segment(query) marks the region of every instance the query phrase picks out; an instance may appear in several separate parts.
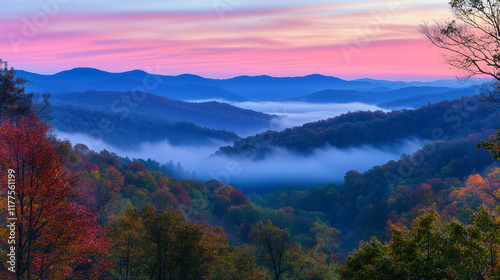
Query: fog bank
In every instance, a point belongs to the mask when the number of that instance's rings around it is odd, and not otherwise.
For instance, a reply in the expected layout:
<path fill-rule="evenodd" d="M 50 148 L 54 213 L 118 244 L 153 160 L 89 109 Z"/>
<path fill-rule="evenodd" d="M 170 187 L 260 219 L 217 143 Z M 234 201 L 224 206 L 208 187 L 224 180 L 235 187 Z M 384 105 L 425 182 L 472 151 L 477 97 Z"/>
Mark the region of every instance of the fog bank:
<path fill-rule="evenodd" d="M 292 186 L 303 187 L 324 185 L 330 183 L 342 183 L 346 171 L 353 170 L 363 172 L 377 165 L 381 165 L 391 160 L 397 160 L 404 153 L 413 153 L 422 147 L 427 141 L 415 139 L 406 139 L 393 146 L 374 147 L 368 145 L 345 149 L 338 149 L 334 147 L 326 147 L 319 149 L 308 155 L 297 153 L 282 149 L 277 149 L 263 160 L 255 161 L 248 159 L 212 155 L 219 147 L 229 143 L 222 143 L 203 146 L 172 146 L 166 141 L 155 143 L 143 143 L 138 149 L 130 150 L 124 150 L 91 138 L 85 135 L 56 132 L 59 139 L 69 139 L 72 144 L 81 143 L 96 151 L 107 150 L 123 157 L 146 159 L 150 158 L 164 164 L 171 160 L 179 163 L 190 172 L 195 171 L 197 180 L 206 181 L 214 179 L 247 191 L 267 189 L 277 187 Z"/>
<path fill-rule="evenodd" d="M 247 109 L 268 114 L 276 115 L 280 117 L 271 124 L 271 127 L 256 132 L 256 133 L 261 132 L 267 129 L 277 130 L 279 131 L 288 128 L 302 125 L 306 123 L 335 117 L 348 112 L 363 111 L 376 111 L 378 110 L 386 112 L 391 111 L 374 105 L 372 105 L 361 103 L 329 103 L 322 104 L 302 102 L 282 102 L 270 101 L 256 102 L 252 101 L 242 102 L 229 102 L 222 100 L 193 100 L 189 102 L 198 102 L 215 101 L 227 103 L 240 108 Z M 250 135 L 239 135 L 244 137 Z"/>

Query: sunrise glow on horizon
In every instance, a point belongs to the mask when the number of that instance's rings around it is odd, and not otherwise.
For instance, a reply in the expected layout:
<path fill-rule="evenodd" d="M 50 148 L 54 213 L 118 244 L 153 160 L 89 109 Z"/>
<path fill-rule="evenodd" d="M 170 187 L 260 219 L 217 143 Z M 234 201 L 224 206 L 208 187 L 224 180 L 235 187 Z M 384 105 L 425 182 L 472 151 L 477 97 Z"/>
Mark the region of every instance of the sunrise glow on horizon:
<path fill-rule="evenodd" d="M 378 1 L 355 0 L 342 2 L 319 0 L 304 1 L 222 0 L 191 0 L 180 2 L 145 0 L 138 3 L 134 1 L 117 1 L 44 0 L 39 2 L 6 0 L 4 4 L 8 9 L 0 18 L 0 57 L 15 68 L 43 74 L 50 74 L 78 67 L 90 67 L 112 72 L 121 72 L 139 69 L 152 73 L 171 75 L 189 73 L 211 78 L 227 78 L 241 75 L 302 76 L 312 74 L 335 76 L 346 79 L 375 78 L 394 80 L 429 80 L 454 77 L 459 74 L 446 65 L 439 49 L 430 46 L 429 41 L 417 31 L 420 23 L 451 17 L 447 1 Z"/>

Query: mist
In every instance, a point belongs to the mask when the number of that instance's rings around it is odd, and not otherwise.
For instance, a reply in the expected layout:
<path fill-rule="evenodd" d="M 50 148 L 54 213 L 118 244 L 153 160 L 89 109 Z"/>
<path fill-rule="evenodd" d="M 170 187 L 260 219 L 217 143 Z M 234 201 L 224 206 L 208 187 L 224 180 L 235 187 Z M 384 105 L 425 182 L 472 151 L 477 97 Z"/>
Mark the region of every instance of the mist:
<path fill-rule="evenodd" d="M 335 117 L 348 112 L 363 111 L 376 111 L 378 110 L 386 112 L 391 111 L 374 105 L 362 103 L 325 103 L 325 104 L 301 102 L 288 102 L 266 101 L 259 102 L 255 101 L 239 102 L 230 102 L 222 100 L 192 100 L 188 102 L 194 102 L 198 103 L 210 101 L 214 101 L 226 103 L 241 108 L 278 116 L 281 117 L 276 119 L 271 123 L 271 127 L 263 129 L 260 131 L 253 131 L 256 133 L 262 132 L 268 129 L 277 130 L 283 130 L 291 127 L 303 125 L 303 124 Z M 239 135 L 245 137 L 251 135 Z"/>
<path fill-rule="evenodd" d="M 249 159 L 223 156 L 212 156 L 201 160 L 196 172 L 200 177 L 214 179 L 237 187 L 246 191 L 250 189 L 257 191 L 288 186 L 299 187 L 321 186 L 331 183 L 342 183 L 346 172 L 353 170 L 364 172 L 375 166 L 384 164 L 391 160 L 398 160 L 402 154 L 410 154 L 422 148 L 428 141 L 416 139 L 406 139 L 393 146 L 374 147 L 369 145 L 345 149 L 340 149 L 330 146 L 314 150 L 312 154 L 302 154 L 283 149 L 276 149 L 263 160 L 254 161 Z"/>
<path fill-rule="evenodd" d="M 214 179 L 241 189 L 246 192 L 261 191 L 288 186 L 301 187 L 319 186 L 331 183 L 342 183 L 346 172 L 353 170 L 363 172 L 377 165 L 381 165 L 391 160 L 398 160 L 403 153 L 410 154 L 422 148 L 428 141 L 413 139 L 401 140 L 397 145 L 378 147 L 366 145 L 354 148 L 340 149 L 331 146 L 318 149 L 307 155 L 292 152 L 282 149 L 276 149 L 263 160 L 254 161 L 247 158 L 238 157 L 216 156 L 212 154 L 220 147 L 231 143 L 221 143 L 202 146 L 173 146 L 166 141 L 155 143 L 143 143 L 138 149 L 130 150 L 125 150 L 88 137 L 82 134 L 72 134 L 56 131 L 58 138 L 70 140 L 73 145 L 81 143 L 98 152 L 104 149 L 123 157 L 146 159 L 150 158 L 164 164 L 171 160 L 175 162 L 180 162 L 184 169 L 190 172 L 194 171 L 196 175 L 195 180 L 206 181 Z"/>

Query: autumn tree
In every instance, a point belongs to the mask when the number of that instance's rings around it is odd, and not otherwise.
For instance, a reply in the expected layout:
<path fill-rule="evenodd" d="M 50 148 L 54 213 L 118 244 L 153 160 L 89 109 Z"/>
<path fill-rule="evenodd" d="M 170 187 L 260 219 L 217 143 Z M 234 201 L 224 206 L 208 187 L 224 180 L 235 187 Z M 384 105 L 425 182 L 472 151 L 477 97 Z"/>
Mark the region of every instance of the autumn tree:
<path fill-rule="evenodd" d="M 146 205 L 141 211 L 130 206 L 124 210 L 122 214 L 108 224 L 108 234 L 114 241 L 111 253 L 114 263 L 114 274 L 117 279 L 199 279 L 222 280 L 238 280 L 267 279 L 264 271 L 256 266 L 256 260 L 253 246 L 230 247 L 225 232 L 218 228 L 213 228 L 188 221 L 181 213 L 170 208 L 159 211 L 150 205 Z"/>
<path fill-rule="evenodd" d="M 494 170 L 486 174 L 484 177 L 478 174 L 476 174 L 469 176 L 465 183 L 465 188 L 462 188 L 458 195 L 457 199 L 465 200 L 469 199 L 474 196 L 479 199 L 481 203 L 491 209 L 495 208 L 495 206 L 500 205 L 500 168 L 495 168 Z"/>
<path fill-rule="evenodd" d="M 85 190 L 85 187 L 90 188 L 89 192 L 94 193 L 95 207 L 101 224 L 108 220 L 109 216 L 112 215 L 115 206 L 121 197 L 121 193 L 124 183 L 124 176 L 114 166 L 109 166 L 103 173 L 98 170 L 94 170 L 90 172 L 91 179 L 87 181 L 83 180 L 81 184 L 87 184 L 87 186 L 83 185 L 81 190 Z"/>
<path fill-rule="evenodd" d="M 270 279 L 267 270 L 260 268 L 256 266 L 257 261 L 255 251 L 255 247 L 248 245 L 244 245 L 235 247 L 231 247 L 227 243 L 218 248 L 223 250 L 218 257 L 209 268 L 209 275 L 208 279 L 219 280 L 265 280 Z"/>
<path fill-rule="evenodd" d="M 3 195 L 6 205 L 7 201 L 13 202 L 5 216 L 15 219 L 15 237 L 12 244 L 2 244 L 10 251 L 14 248 L 16 259 L 13 269 L 17 279 L 57 279 L 67 277 L 74 279 L 96 279 L 102 273 L 106 266 L 105 254 L 108 246 L 104 239 L 95 216 L 85 207 L 71 201 L 70 174 L 64 169 L 65 159 L 58 152 L 58 142 L 50 130 L 50 126 L 34 115 L 21 117 L 14 121 L 6 119 L 0 125 L 0 177 L 6 183 L 9 173 L 16 186 Z"/>
<path fill-rule="evenodd" d="M 146 274 L 147 253 L 144 241 L 144 228 L 141 222 L 138 211 L 130 207 L 123 210 L 123 213 L 114 220 L 108 224 L 108 234 L 113 240 L 114 244 L 110 251 L 111 255 L 113 258 L 115 266 L 115 275 L 118 279 L 123 280 L 135 279 L 142 275 Z"/>
<path fill-rule="evenodd" d="M 325 264 L 328 269 L 333 263 L 335 259 L 335 255 L 337 252 L 340 244 L 339 240 L 340 231 L 334 228 L 329 227 L 315 222 L 313 227 L 310 231 L 314 234 L 316 242 L 317 242 L 316 247 L 321 253 L 325 255 Z"/>

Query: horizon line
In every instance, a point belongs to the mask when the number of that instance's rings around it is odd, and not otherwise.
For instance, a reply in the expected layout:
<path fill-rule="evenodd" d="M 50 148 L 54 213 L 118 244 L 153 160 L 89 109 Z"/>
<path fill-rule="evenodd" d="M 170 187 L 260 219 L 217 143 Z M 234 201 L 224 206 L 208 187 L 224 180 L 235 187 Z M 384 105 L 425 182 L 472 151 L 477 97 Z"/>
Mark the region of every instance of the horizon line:
<path fill-rule="evenodd" d="M 392 82 L 433 82 L 447 80 L 456 80 L 458 81 L 463 78 L 456 76 L 430 76 L 412 77 L 405 79 L 400 77 L 392 79 L 391 78 L 375 77 L 376 73 L 370 76 L 362 76 L 355 78 L 344 78 L 339 75 L 331 75 L 319 73 L 313 73 L 297 76 L 277 76 L 266 74 L 253 75 L 249 74 L 235 74 L 227 76 L 221 73 L 214 73 L 216 76 L 211 77 L 200 74 L 186 73 L 175 74 L 161 73 L 152 73 L 142 69 L 135 69 L 123 71 L 109 71 L 98 68 L 81 66 L 55 72 L 44 72 L 46 73 L 24 70 L 26 69 L 14 69 L 17 71 L 23 71 L 28 73 L 46 76 L 51 76 L 70 71 L 81 69 L 95 70 L 112 74 L 120 74 L 137 71 L 140 71 L 150 75 L 155 75 L 176 77 L 186 75 L 196 76 L 204 79 L 221 80 L 228 80 L 241 77 L 254 77 L 289 78 L 301 78 L 316 75 L 326 77 L 335 78 L 347 81 L 372 80 L 378 80 Z"/>

